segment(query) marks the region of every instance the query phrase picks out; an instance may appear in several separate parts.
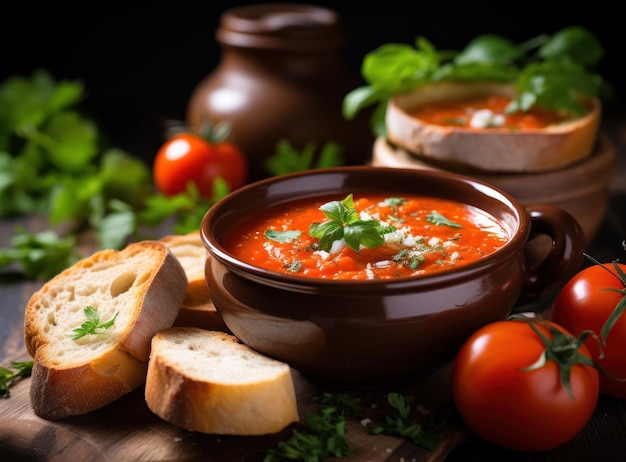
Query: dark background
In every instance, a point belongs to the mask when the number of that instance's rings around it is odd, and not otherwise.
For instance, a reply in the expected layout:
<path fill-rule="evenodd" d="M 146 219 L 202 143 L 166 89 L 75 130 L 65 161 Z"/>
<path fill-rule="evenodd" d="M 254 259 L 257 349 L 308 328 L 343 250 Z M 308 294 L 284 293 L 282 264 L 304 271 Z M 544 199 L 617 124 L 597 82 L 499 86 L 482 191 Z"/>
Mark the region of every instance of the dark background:
<path fill-rule="evenodd" d="M 163 124 L 166 119 L 183 120 L 188 99 L 195 85 L 216 67 L 220 58 L 220 49 L 214 37 L 221 13 L 227 8 L 256 2 L 208 0 L 200 4 L 185 1 L 134 5 L 71 5 L 49 1 L 46 7 L 24 2 L 21 6 L 3 7 L 1 40 L 0 79 L 16 74 L 29 75 L 36 68 L 46 69 L 57 79 L 81 79 L 88 93 L 83 106 L 97 121 L 113 145 L 151 161 L 163 138 Z M 475 36 L 484 33 L 497 33 L 520 43 L 542 33 L 551 34 L 569 25 L 583 25 L 596 35 L 604 45 L 607 54 L 598 70 L 615 88 L 619 97 L 626 80 L 622 64 L 626 28 L 619 12 L 604 2 L 564 2 L 552 7 L 549 2 L 535 3 L 476 3 L 476 9 L 459 8 L 447 1 L 409 2 L 387 0 L 375 3 L 318 1 L 309 3 L 334 8 L 340 15 L 348 39 L 343 49 L 346 63 L 358 77 L 363 56 L 382 44 L 392 42 L 413 43 L 417 36 L 424 36 L 438 48 L 460 49 Z M 621 111 L 620 102 L 607 108 L 607 112 Z"/>

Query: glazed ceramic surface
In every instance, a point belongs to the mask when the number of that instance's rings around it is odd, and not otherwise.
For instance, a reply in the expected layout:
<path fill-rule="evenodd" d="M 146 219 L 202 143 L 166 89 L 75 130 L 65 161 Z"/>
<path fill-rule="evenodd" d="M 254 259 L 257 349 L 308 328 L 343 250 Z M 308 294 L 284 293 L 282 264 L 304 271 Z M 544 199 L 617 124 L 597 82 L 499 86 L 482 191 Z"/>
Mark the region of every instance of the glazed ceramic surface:
<path fill-rule="evenodd" d="M 409 169 L 379 168 L 363 166 L 316 170 L 267 179 L 236 190 L 207 211 L 200 233 L 208 252 L 206 278 L 215 304 L 229 329 L 242 341 L 258 351 L 287 362 L 312 379 L 331 384 L 357 388 L 394 387 L 417 380 L 452 358 L 461 343 L 474 331 L 486 323 L 506 318 L 524 294 L 526 298 L 541 294 L 547 288 L 563 282 L 581 267 L 584 236 L 576 220 L 559 208 L 549 205 L 524 207 L 510 195 L 482 182 L 450 173 Z M 338 198 L 367 191 L 387 192 L 396 197 L 409 193 L 452 199 L 476 206 L 494 216 L 508 232 L 509 240 L 502 248 L 475 263 L 429 276 L 391 280 L 335 281 L 290 276 L 269 271 L 239 261 L 225 250 L 221 242 L 236 226 L 241 217 L 260 212 L 267 206 L 298 198 L 321 196 L 336 193 Z M 530 269 L 526 265 L 524 248 L 534 233 L 546 234 L 553 242 L 552 252 L 540 266 Z"/>
<path fill-rule="evenodd" d="M 585 233 L 588 243 L 592 242 L 604 218 L 608 206 L 610 186 L 617 170 L 617 155 L 614 147 L 606 136 L 598 136 L 592 155 L 580 161 L 558 169 L 536 172 L 488 172 L 457 164 L 427 160 L 399 147 L 380 136 L 374 143 L 371 164 L 377 167 L 389 167 L 440 170 L 465 175 L 488 183 L 511 194 L 524 206 L 533 204 L 546 203 L 562 208 L 576 218 Z"/>
<path fill-rule="evenodd" d="M 433 124 L 425 122 L 410 113 L 413 109 L 429 103 L 495 95 L 510 97 L 516 95 L 512 86 L 489 83 L 441 83 L 422 88 L 393 98 L 389 102 L 386 112 L 386 124 L 387 138 L 396 145 L 426 160 L 448 162 L 489 172 L 538 172 L 556 169 L 571 165 L 591 155 L 596 139 L 602 112 L 600 101 L 592 99 L 587 113 L 577 118 L 542 128 L 518 130 L 507 128 L 493 128 L 479 129 Z"/>
<path fill-rule="evenodd" d="M 342 50 L 346 37 L 339 15 L 333 10 L 312 5 L 267 3 L 238 6 L 227 10 L 222 14 L 215 36 L 223 52 L 218 66 L 196 85 L 188 103 L 187 120 L 190 126 L 198 131 L 204 122 L 209 121 L 213 124 L 226 120 L 232 125 L 231 138 L 247 156 L 251 181 L 269 176 L 266 164 L 267 159 L 275 154 L 278 142 L 285 138 L 299 151 L 311 142 L 318 150 L 328 141 L 334 141 L 342 147 L 345 163 L 357 165 L 364 163 L 374 138 L 368 128 L 368 115 L 364 113 L 350 122 L 343 118 L 341 109 L 344 95 L 360 84 L 358 78 L 352 74 L 343 60 Z"/>

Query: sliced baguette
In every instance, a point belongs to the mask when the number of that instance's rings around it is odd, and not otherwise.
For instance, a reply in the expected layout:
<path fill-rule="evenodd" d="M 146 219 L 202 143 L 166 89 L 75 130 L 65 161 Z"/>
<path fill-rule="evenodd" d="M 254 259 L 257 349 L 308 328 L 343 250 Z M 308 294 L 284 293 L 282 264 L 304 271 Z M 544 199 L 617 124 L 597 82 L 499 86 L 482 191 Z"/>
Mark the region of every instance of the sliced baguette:
<path fill-rule="evenodd" d="M 289 366 L 285 363 L 264 356 L 241 343 L 233 335 L 219 331 L 210 331 L 198 328 L 174 327 L 157 333 L 152 341 L 152 348 L 146 380 L 145 396 L 148 407 L 157 415 L 166 421 L 188 430 L 211 434 L 256 435 L 276 433 L 299 419 L 294 385 Z"/>
<path fill-rule="evenodd" d="M 85 414 L 108 404 L 144 383 L 152 338 L 156 332 L 172 326 L 185 293 L 187 282 L 183 268 L 164 243 L 153 241 L 143 241 L 129 245 L 121 251 L 103 250 L 81 260 L 52 279 L 33 295 L 26 306 L 24 331 L 27 350 L 34 359 L 30 392 L 31 403 L 36 414 L 50 420 L 58 420 L 69 416 Z M 117 315 L 113 325 L 97 334 L 90 334 L 73 341 L 68 334 L 87 320 L 84 310 L 88 305 L 97 309 L 102 323 Z"/>
<path fill-rule="evenodd" d="M 199 231 L 181 235 L 168 235 L 161 239 L 178 259 L 185 271 L 188 281 L 187 290 L 178 315 L 173 326 L 198 327 L 210 330 L 220 330 L 228 333 L 228 329 L 213 303 L 205 278 L 205 265 L 208 254 L 201 240 Z"/>

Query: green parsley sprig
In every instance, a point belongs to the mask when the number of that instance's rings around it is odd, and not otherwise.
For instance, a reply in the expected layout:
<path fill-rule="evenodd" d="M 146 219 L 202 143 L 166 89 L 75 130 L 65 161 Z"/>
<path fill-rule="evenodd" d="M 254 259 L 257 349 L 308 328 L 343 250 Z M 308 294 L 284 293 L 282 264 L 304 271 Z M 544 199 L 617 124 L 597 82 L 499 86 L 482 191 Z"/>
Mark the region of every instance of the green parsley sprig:
<path fill-rule="evenodd" d="M 339 166 L 345 162 L 343 154 L 343 149 L 338 143 L 331 141 L 326 142 L 321 148 L 319 153 L 316 154 L 317 146 L 313 143 L 309 143 L 305 145 L 302 151 L 298 151 L 288 139 L 280 139 L 276 146 L 276 152 L 266 160 L 265 167 L 268 173 L 275 176 L 290 173 L 307 170 Z"/>
<path fill-rule="evenodd" d="M 461 50 L 437 50 L 433 44 L 424 37 L 418 37 L 414 46 L 395 43 L 386 44 L 367 54 L 362 62 L 361 73 L 367 84 L 351 91 L 344 97 L 343 112 L 345 119 L 351 120 L 365 107 L 377 105 L 372 117 L 372 128 L 375 133 L 381 135 L 385 134 L 384 119 L 387 101 L 393 96 L 409 92 L 427 85 L 447 81 L 467 82 L 474 81 L 508 83 L 515 86 L 516 96 L 508 108 L 510 112 L 525 111 L 536 106 L 557 110 L 575 116 L 585 112 L 580 97 L 610 96 L 610 87 L 594 69 L 604 55 L 604 48 L 595 35 L 582 26 L 571 26 L 563 29 L 551 36 L 544 34 L 519 44 L 499 35 L 487 34 L 476 37 Z"/>
<path fill-rule="evenodd" d="M 100 315 L 97 309 L 91 306 L 87 306 L 84 311 L 87 321 L 83 322 L 80 327 L 74 328 L 70 334 L 68 334 L 71 339 L 75 341 L 90 334 L 101 334 L 103 330 L 109 329 L 114 323 L 119 313 L 116 313 L 112 318 L 105 322 L 100 322 Z"/>
<path fill-rule="evenodd" d="M 370 433 L 375 434 L 386 434 L 406 438 L 410 440 L 414 443 L 430 451 L 436 449 L 441 439 L 433 433 L 427 432 L 423 425 L 419 423 L 411 417 L 411 409 L 403 395 L 396 393 L 389 393 L 387 397 L 388 403 L 398 412 L 385 416 L 383 422 L 374 424 L 368 427 Z"/>
<path fill-rule="evenodd" d="M 433 211 L 426 215 L 426 221 L 437 226 L 446 226 L 454 228 L 462 228 L 462 225 L 449 219 L 439 212 Z"/>
<path fill-rule="evenodd" d="M 33 364 L 33 360 L 25 361 L 20 362 L 12 361 L 11 366 L 12 370 L 4 367 L 0 367 L 0 397 L 9 398 L 10 396 L 10 388 L 20 379 L 24 377 L 28 377 L 31 375 Z"/>
<path fill-rule="evenodd" d="M 337 394 L 327 394 L 313 398 L 313 400 L 323 405 L 318 414 L 308 414 L 304 416 L 305 429 L 294 430 L 291 437 L 286 441 L 279 443 L 277 448 L 270 449 L 265 454 L 263 462 L 274 462 L 300 460 L 310 462 L 319 462 L 324 460 L 328 457 L 340 458 L 349 455 L 351 448 L 346 436 L 346 415 L 361 415 L 363 411 L 344 393 Z"/>
<path fill-rule="evenodd" d="M 36 233 L 31 233 L 19 226 L 17 232 L 10 240 L 10 247 L 0 249 L 0 270 L 16 264 L 26 278 L 45 280 L 50 278 L 79 260 L 80 255 L 76 247 L 76 239 L 71 235 L 63 237 L 53 230 L 49 230 Z"/>
<path fill-rule="evenodd" d="M 319 206 L 329 220 L 322 223 L 313 222 L 309 228 L 309 235 L 319 240 L 319 250 L 330 251 L 333 243 L 343 238 L 348 246 L 354 251 L 359 252 L 361 247 L 372 248 L 382 245 L 385 241 L 383 235 L 393 231 L 393 227 L 383 226 L 378 220 L 362 220 L 354 206 L 353 195 L 349 194 L 343 201 L 332 201 Z"/>
<path fill-rule="evenodd" d="M 43 234 L 31 234 L 19 228 L 10 249 L 0 249 L 0 271 L 9 267 L 20 268 L 25 276 L 32 279 L 48 279 L 72 264 L 74 255 L 70 255 L 68 244 L 86 230 L 93 230 L 97 248 L 123 248 L 131 238 L 141 238 L 146 229 L 171 220 L 176 234 L 183 234 L 198 229 L 202 218 L 211 205 L 229 192 L 226 182 L 214 182 L 214 198 L 204 201 L 193 187 L 172 198 L 154 192 L 151 170 L 141 159 L 121 149 L 104 144 L 105 137 L 95 122 L 85 115 L 79 105 L 84 100 L 85 88 L 81 81 L 55 80 L 46 70 L 37 70 L 30 76 L 13 76 L 0 83 L 0 219 L 35 215 L 46 219 L 52 230 Z"/>

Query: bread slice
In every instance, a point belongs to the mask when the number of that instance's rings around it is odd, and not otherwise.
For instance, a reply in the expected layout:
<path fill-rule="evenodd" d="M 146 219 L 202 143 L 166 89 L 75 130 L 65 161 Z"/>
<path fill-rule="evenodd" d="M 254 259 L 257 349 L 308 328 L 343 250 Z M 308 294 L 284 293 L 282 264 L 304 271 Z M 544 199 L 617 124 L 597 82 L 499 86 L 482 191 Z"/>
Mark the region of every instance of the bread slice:
<path fill-rule="evenodd" d="M 31 403 L 36 414 L 46 419 L 57 420 L 70 416 L 85 414 L 112 402 L 145 382 L 151 342 L 155 333 L 173 325 L 188 284 L 183 268 L 164 243 L 153 241 L 142 241 L 129 245 L 121 251 L 103 250 L 83 259 L 49 281 L 31 297 L 26 307 L 24 331 L 27 350 L 34 359 L 30 392 Z M 97 309 L 101 323 L 110 320 L 117 314 L 114 323 L 107 329 L 72 340 L 69 334 L 87 320 L 84 309 L 89 306 Z"/>
<path fill-rule="evenodd" d="M 205 265 L 208 254 L 201 240 L 199 231 L 181 235 L 168 235 L 161 239 L 178 259 L 186 273 L 188 284 L 187 290 L 174 326 L 193 327 L 198 327 L 210 330 L 218 330 L 230 332 L 214 305 L 205 278 Z"/>
<path fill-rule="evenodd" d="M 174 327 L 157 333 L 152 341 L 152 350 L 146 379 L 145 396 L 148 407 L 157 415 L 168 422 L 192 431 L 215 434 L 246 435 L 259 435 L 276 433 L 299 419 L 294 385 L 289 366 L 285 363 L 269 358 L 242 344 L 233 335 L 219 331 L 210 331 L 198 328 Z"/>

